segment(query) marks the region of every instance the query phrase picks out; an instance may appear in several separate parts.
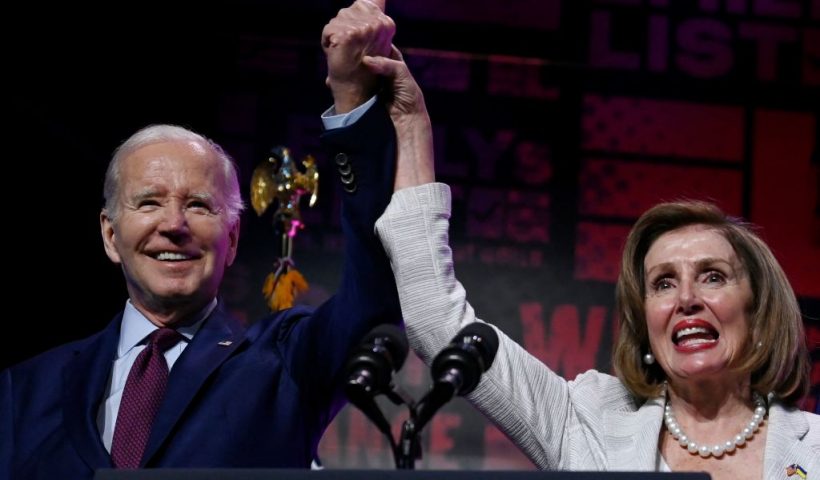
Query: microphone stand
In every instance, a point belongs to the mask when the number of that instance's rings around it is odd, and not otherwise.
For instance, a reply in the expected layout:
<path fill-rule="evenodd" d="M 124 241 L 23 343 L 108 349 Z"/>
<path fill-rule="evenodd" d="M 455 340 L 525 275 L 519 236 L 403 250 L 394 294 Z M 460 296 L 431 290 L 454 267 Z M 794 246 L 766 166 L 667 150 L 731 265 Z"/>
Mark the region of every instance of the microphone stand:
<path fill-rule="evenodd" d="M 421 458 L 421 450 L 418 431 L 415 427 L 415 423 L 417 414 L 417 405 L 413 399 L 400 387 L 394 385 L 392 389 L 385 394 L 394 404 L 399 405 L 403 404 L 407 406 L 409 414 L 409 418 L 403 422 L 398 443 L 393 443 L 392 433 L 389 438 L 393 447 L 394 461 L 397 469 L 415 469 L 415 459 Z"/>
<path fill-rule="evenodd" d="M 462 329 L 449 345 L 437 355 L 433 362 L 432 371 L 436 379 L 432 389 L 417 403 L 399 387 L 391 381 L 388 388 L 373 391 L 370 387 L 370 371 L 365 372 L 354 381 L 348 383 L 347 393 L 352 403 L 362 410 L 388 439 L 392 448 L 397 469 L 406 470 L 415 470 L 415 461 L 422 457 L 420 438 L 421 431 L 440 408 L 457 395 L 462 395 L 472 392 L 477 385 L 480 377 L 492 363 L 498 347 L 498 339 L 491 327 L 481 323 L 473 323 Z M 390 426 L 374 399 L 374 394 L 384 393 L 395 405 L 407 405 L 409 412 L 409 418 L 403 422 L 398 442 L 394 440 Z"/>
<path fill-rule="evenodd" d="M 419 405 L 399 386 L 393 385 L 391 389 L 385 392 L 385 396 L 396 405 L 406 405 L 409 413 L 409 418 L 403 422 L 398 443 L 394 439 L 389 424 L 377 404 L 372 397 L 365 398 L 354 396 L 352 403 L 360 408 L 365 414 L 377 427 L 387 439 L 393 453 L 396 469 L 415 469 L 415 461 L 421 458 L 420 430 L 429 422 L 435 412 L 446 400 L 433 409 L 424 407 L 430 404 L 425 397 Z M 421 412 L 424 416 L 420 417 Z"/>
<path fill-rule="evenodd" d="M 406 405 L 409 412 L 410 418 L 403 423 L 400 439 L 398 444 L 394 439 L 388 422 L 372 397 L 368 397 L 366 400 L 360 397 L 353 401 L 377 427 L 387 439 L 393 453 L 396 469 L 414 469 L 415 459 L 421 457 L 420 444 L 417 431 L 413 426 L 417 414 L 415 401 L 400 387 L 396 385 L 391 385 L 391 389 L 383 393 L 394 405 Z"/>
<path fill-rule="evenodd" d="M 464 378 L 459 369 L 449 368 L 439 379 L 431 390 L 417 403 L 400 387 L 394 384 L 384 393 L 390 401 L 396 405 L 406 405 L 409 412 L 409 418 L 403 422 L 398 442 L 395 441 L 389 424 L 372 396 L 366 394 L 360 389 L 352 389 L 347 392 L 351 402 L 358 407 L 372 421 L 388 440 L 393 452 L 394 460 L 397 469 L 406 470 L 415 470 L 415 461 L 422 458 L 420 437 L 421 431 L 429 422 L 438 410 L 455 396 L 463 384 Z"/>
<path fill-rule="evenodd" d="M 410 412 L 410 417 L 403 424 L 399 444 L 399 450 L 396 462 L 397 469 L 415 469 L 415 459 L 420 459 L 422 455 L 421 451 L 420 434 L 423 429 L 439 409 L 456 395 L 463 382 L 463 376 L 455 369 L 449 369 L 436 383 L 434 388 L 414 406 L 408 405 Z"/>
<path fill-rule="evenodd" d="M 402 470 L 406 469 L 411 470 L 415 469 L 415 460 L 421 458 L 421 449 L 419 436 L 420 430 L 416 428 L 415 410 L 410 408 L 411 417 L 403 422 L 400 439 L 396 456 L 396 468 Z"/>

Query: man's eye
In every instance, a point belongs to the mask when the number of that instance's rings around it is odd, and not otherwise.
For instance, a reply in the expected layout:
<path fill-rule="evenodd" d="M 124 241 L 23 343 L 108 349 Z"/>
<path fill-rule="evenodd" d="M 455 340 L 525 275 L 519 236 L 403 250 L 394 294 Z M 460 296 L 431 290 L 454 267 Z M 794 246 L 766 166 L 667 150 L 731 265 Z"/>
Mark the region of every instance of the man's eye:
<path fill-rule="evenodd" d="M 188 204 L 188 208 L 193 210 L 200 211 L 209 212 L 212 210 L 210 205 L 206 202 L 202 201 L 193 201 Z"/>
<path fill-rule="evenodd" d="M 137 204 L 138 208 L 147 208 L 159 206 L 159 202 L 155 200 L 150 199 L 146 199 L 144 200 L 140 200 Z"/>

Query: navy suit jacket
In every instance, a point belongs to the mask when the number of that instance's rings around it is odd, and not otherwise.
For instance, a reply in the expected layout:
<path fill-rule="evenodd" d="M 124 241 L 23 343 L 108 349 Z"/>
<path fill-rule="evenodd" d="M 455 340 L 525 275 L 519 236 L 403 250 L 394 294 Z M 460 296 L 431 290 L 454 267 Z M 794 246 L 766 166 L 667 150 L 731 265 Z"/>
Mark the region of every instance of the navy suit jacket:
<path fill-rule="evenodd" d="M 352 126 L 324 133 L 321 140 L 333 157 L 343 152 L 352 171 L 345 166 L 346 188 L 342 208 L 342 223 L 346 244 L 341 285 L 335 296 L 314 311 L 298 307 L 269 316 L 246 329 L 218 307 L 208 318 L 171 370 L 166 394 L 156 418 L 141 465 L 145 467 L 309 467 L 321 435 L 343 403 L 344 362 L 349 352 L 374 325 L 401 321 L 399 302 L 389 263 L 374 233 L 374 222 L 383 211 L 392 192 L 395 163 L 395 134 L 384 106 L 376 105 Z M 113 467 L 95 422 L 115 357 L 122 314 L 118 315 L 104 330 L 91 337 L 52 350 L 0 373 L 0 479 L 91 479 L 96 469 Z"/>

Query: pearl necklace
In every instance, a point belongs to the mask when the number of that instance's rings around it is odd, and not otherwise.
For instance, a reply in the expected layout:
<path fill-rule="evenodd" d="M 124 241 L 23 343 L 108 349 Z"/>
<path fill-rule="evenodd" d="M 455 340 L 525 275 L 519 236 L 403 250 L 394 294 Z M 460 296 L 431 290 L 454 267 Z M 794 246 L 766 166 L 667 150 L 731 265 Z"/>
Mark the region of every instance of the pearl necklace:
<path fill-rule="evenodd" d="M 757 392 L 753 392 L 753 398 L 755 405 L 754 413 L 751 421 L 736 435 L 731 439 L 713 446 L 701 445 L 695 442 L 684 433 L 672 411 L 668 400 L 665 406 L 664 419 L 667 429 L 683 448 L 687 449 L 692 454 L 698 454 L 705 459 L 711 456 L 718 458 L 725 453 L 730 453 L 737 447 L 742 446 L 747 440 L 752 438 L 767 414 L 767 408 L 764 400 Z"/>

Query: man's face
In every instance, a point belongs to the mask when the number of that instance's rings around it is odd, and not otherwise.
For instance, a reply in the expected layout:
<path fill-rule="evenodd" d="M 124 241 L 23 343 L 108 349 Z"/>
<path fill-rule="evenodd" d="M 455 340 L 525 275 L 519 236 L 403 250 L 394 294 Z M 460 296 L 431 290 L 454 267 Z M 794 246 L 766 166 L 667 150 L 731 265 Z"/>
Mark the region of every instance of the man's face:
<path fill-rule="evenodd" d="M 225 202 L 226 185 L 219 160 L 210 149 L 196 142 L 184 141 L 166 141 L 145 146 L 134 151 L 122 160 L 117 214 L 114 222 L 104 212 L 101 216 L 101 227 L 106 253 L 113 262 L 121 264 L 132 303 L 154 323 L 172 323 L 200 309 L 216 295 L 225 270 L 235 259 L 238 239 L 238 223 L 229 226 Z"/>

